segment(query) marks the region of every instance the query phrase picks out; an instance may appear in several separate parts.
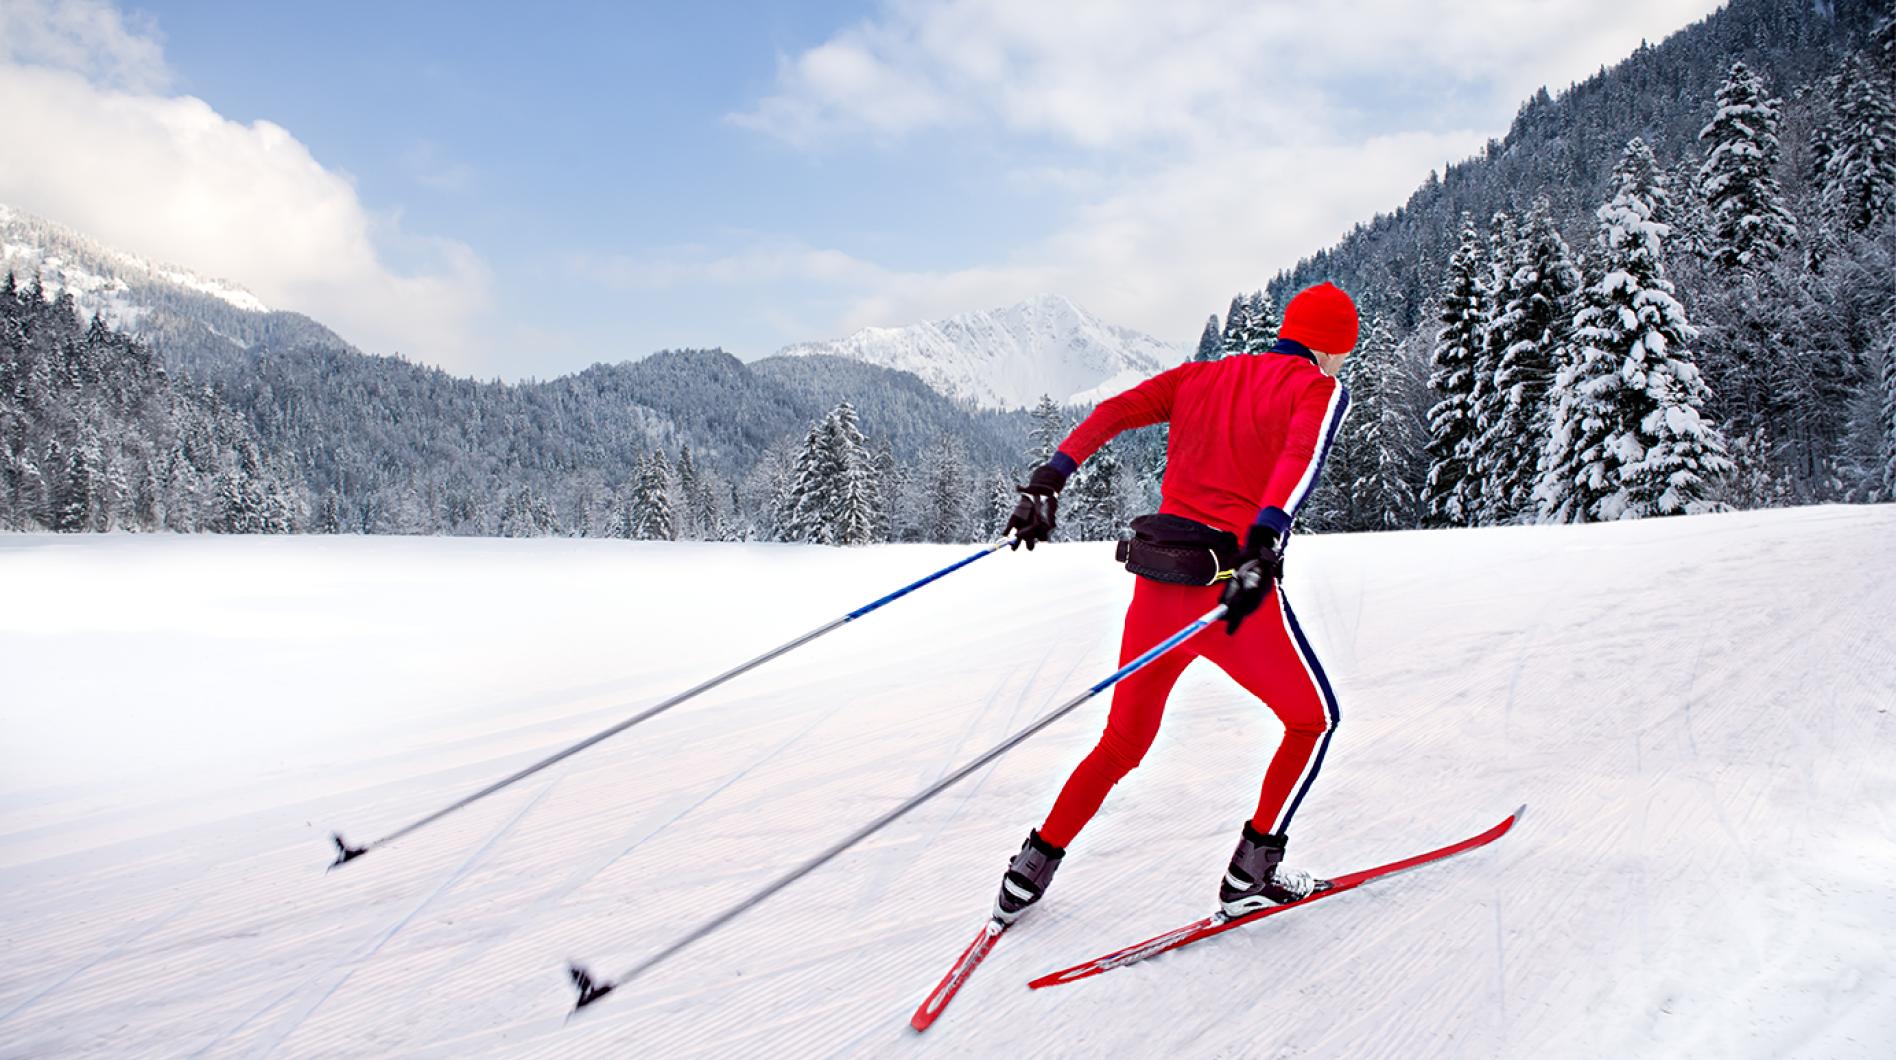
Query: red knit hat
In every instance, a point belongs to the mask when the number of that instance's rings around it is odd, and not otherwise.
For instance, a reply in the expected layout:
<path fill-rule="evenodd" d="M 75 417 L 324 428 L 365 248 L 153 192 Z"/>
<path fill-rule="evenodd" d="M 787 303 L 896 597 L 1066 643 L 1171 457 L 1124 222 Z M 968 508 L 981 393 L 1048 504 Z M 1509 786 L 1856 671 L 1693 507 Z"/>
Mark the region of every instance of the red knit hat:
<path fill-rule="evenodd" d="M 1278 337 L 1297 342 L 1314 351 L 1333 354 L 1349 352 L 1357 342 L 1359 331 L 1358 313 L 1349 295 L 1331 283 L 1326 282 L 1302 291 L 1293 297 L 1285 309 Z"/>

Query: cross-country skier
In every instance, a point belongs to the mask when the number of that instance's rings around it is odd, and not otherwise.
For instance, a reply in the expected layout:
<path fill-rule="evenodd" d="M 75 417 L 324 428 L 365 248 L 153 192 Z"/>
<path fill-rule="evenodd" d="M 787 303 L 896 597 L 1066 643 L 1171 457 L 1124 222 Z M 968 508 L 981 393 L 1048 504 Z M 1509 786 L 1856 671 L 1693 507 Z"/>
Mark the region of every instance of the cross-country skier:
<path fill-rule="evenodd" d="M 1298 293 L 1286 307 L 1276 346 L 1265 354 L 1186 363 L 1100 404 L 1031 475 L 1007 527 L 1030 549 L 1053 533 L 1058 495 L 1077 466 L 1121 431 L 1169 421 L 1170 435 L 1160 514 L 1141 518 L 1121 557 L 1140 576 L 1126 616 L 1120 658 L 1123 666 L 1222 601 L 1227 609 L 1224 629 L 1210 628 L 1117 685 L 1105 734 L 1072 774 L 1042 825 L 1030 834 L 1003 877 L 993 916 L 1010 924 L 1040 899 L 1070 844 L 1118 781 L 1139 764 L 1155 738 L 1169 692 L 1193 658 L 1206 657 L 1276 713 L 1286 732 L 1265 773 L 1255 812 L 1246 823 L 1219 890 L 1222 909 L 1230 917 L 1309 896 L 1315 884 L 1309 874 L 1282 867 L 1289 822 L 1315 779 L 1338 720 L 1337 701 L 1279 586 L 1285 542 L 1299 506 L 1310 494 L 1348 406 L 1348 393 L 1334 376 L 1358 337 L 1358 314 L 1346 292 L 1327 282 Z"/>

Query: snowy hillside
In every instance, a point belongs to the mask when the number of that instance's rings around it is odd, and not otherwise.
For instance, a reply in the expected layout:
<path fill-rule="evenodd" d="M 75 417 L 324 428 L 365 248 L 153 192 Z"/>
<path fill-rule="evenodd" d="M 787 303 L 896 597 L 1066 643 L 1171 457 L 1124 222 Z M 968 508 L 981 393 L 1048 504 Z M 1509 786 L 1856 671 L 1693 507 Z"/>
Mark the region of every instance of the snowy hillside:
<path fill-rule="evenodd" d="M 270 309 L 252 293 L 227 281 L 206 278 L 183 268 L 158 264 L 105 246 L 70 229 L 0 204 L 0 271 L 13 271 L 23 282 L 38 273 L 49 292 L 71 291 L 84 316 L 98 311 L 117 327 L 132 329 L 149 307 L 149 291 L 191 292 L 213 298 L 246 312 L 265 313 Z"/>
<path fill-rule="evenodd" d="M 203 357 L 225 357 L 249 347 L 351 349 L 334 331 L 296 312 L 273 311 L 251 292 L 229 281 L 209 278 L 182 267 L 155 263 L 104 244 L 63 225 L 0 204 L 0 274 L 11 271 L 22 286 L 39 277 L 49 297 L 70 292 L 82 319 L 98 313 L 111 325 L 161 348 L 171 367 L 197 366 Z"/>
<path fill-rule="evenodd" d="M 1883 1057 L 1896 1034 L 1896 818 L 1896 569 L 1889 561 L 1896 506 L 1814 508 L 1616 524 L 1307 538 L 1292 550 L 1289 595 L 1337 683 L 1344 718 L 1324 772 L 1298 817 L 1292 860 L 1318 872 L 1347 871 L 1473 833 L 1527 802 L 1524 823 L 1497 845 L 1075 986 L 1029 992 L 1026 980 L 1205 913 L 1278 729 L 1267 712 L 1202 663 L 1181 681 L 1158 744 L 1075 845 L 1045 904 L 1007 936 L 934 1029 L 916 1038 L 906 1019 L 984 917 L 1001 869 L 1104 723 L 1102 698 L 566 1026 L 566 958 L 622 970 L 1110 671 L 1131 581 L 1097 544 L 1002 553 L 440 824 L 326 875 L 328 829 L 367 839 L 969 551 L 928 545 L 844 549 L 548 540 L 0 536 L 0 755 L 1 1055 L 263 1056 L 1192 1055 L 1196 1056 Z"/>
<path fill-rule="evenodd" d="M 915 374 L 944 395 L 990 408 L 1029 408 L 1045 393 L 1063 404 L 1091 404 L 1184 360 L 1185 352 L 1136 331 L 1104 323 L 1063 297 L 1046 295 L 1009 307 L 898 328 L 866 328 L 842 340 L 793 344 L 778 352 L 783 356 L 829 354 Z"/>

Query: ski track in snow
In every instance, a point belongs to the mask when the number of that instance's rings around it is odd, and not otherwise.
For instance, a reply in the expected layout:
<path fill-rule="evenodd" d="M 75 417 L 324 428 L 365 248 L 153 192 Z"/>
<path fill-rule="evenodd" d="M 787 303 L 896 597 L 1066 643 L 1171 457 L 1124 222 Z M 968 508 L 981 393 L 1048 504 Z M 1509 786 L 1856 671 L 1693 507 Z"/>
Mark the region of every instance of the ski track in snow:
<path fill-rule="evenodd" d="M 1281 729 L 1215 668 L 1195 664 L 1179 683 L 1155 746 L 1078 841 L 1044 905 L 1009 933 L 933 1029 L 917 1037 L 906 1018 L 985 916 L 1001 869 L 1105 724 L 1106 695 L 570 1022 L 564 961 L 576 957 L 607 976 L 638 962 L 1111 671 L 1131 580 L 1091 544 L 998 556 L 331 874 L 327 831 L 368 839 L 966 552 L 911 545 L 853 550 L 599 542 L 0 537 L 0 580 L 19 600 L 0 621 L 7 768 L 0 783 L 1 1056 L 417 1056 L 1031 1055 L 1881 1057 L 1896 1034 L 1896 987 L 1885 972 L 1896 934 L 1896 769 L 1889 709 L 1896 700 L 1896 506 L 1811 508 L 1603 526 L 1337 536 L 1298 540 L 1286 590 L 1337 687 L 1343 717 L 1323 774 L 1298 817 L 1290 859 L 1317 872 L 1345 872 L 1453 839 L 1526 801 L 1523 824 L 1492 848 L 1074 986 L 1028 992 L 1027 978 L 1202 916 Z M 768 603 L 733 616 L 732 598 Z"/>
<path fill-rule="evenodd" d="M 310 997 L 284 1020 L 279 1028 L 267 1034 L 267 1038 L 251 1052 L 257 1056 L 268 1056 L 277 1050 L 286 1039 L 338 991 L 362 964 L 372 958 L 422 911 L 461 881 L 545 796 L 556 785 L 556 781 L 547 784 L 514 815 L 510 818 L 417 904 L 383 931 L 358 954 L 312 978 L 195 1051 L 194 1056 L 206 1055 L 257 1018 L 302 993 Z"/>

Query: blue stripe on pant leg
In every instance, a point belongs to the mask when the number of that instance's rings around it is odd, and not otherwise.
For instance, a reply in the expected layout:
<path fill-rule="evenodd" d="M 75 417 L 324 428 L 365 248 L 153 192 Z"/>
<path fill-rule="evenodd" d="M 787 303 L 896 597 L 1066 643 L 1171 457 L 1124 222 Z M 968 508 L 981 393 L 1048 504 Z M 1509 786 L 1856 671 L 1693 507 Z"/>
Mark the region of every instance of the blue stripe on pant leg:
<path fill-rule="evenodd" d="M 1282 816 L 1277 829 L 1280 834 L 1287 832 L 1293 816 L 1320 772 L 1325 754 L 1340 720 L 1340 714 L 1337 700 L 1322 667 L 1297 621 L 1280 584 L 1278 591 L 1281 606 L 1288 621 L 1295 644 L 1307 667 L 1315 677 L 1325 701 L 1328 720 L 1328 727 L 1315 753 L 1313 765 Z"/>

